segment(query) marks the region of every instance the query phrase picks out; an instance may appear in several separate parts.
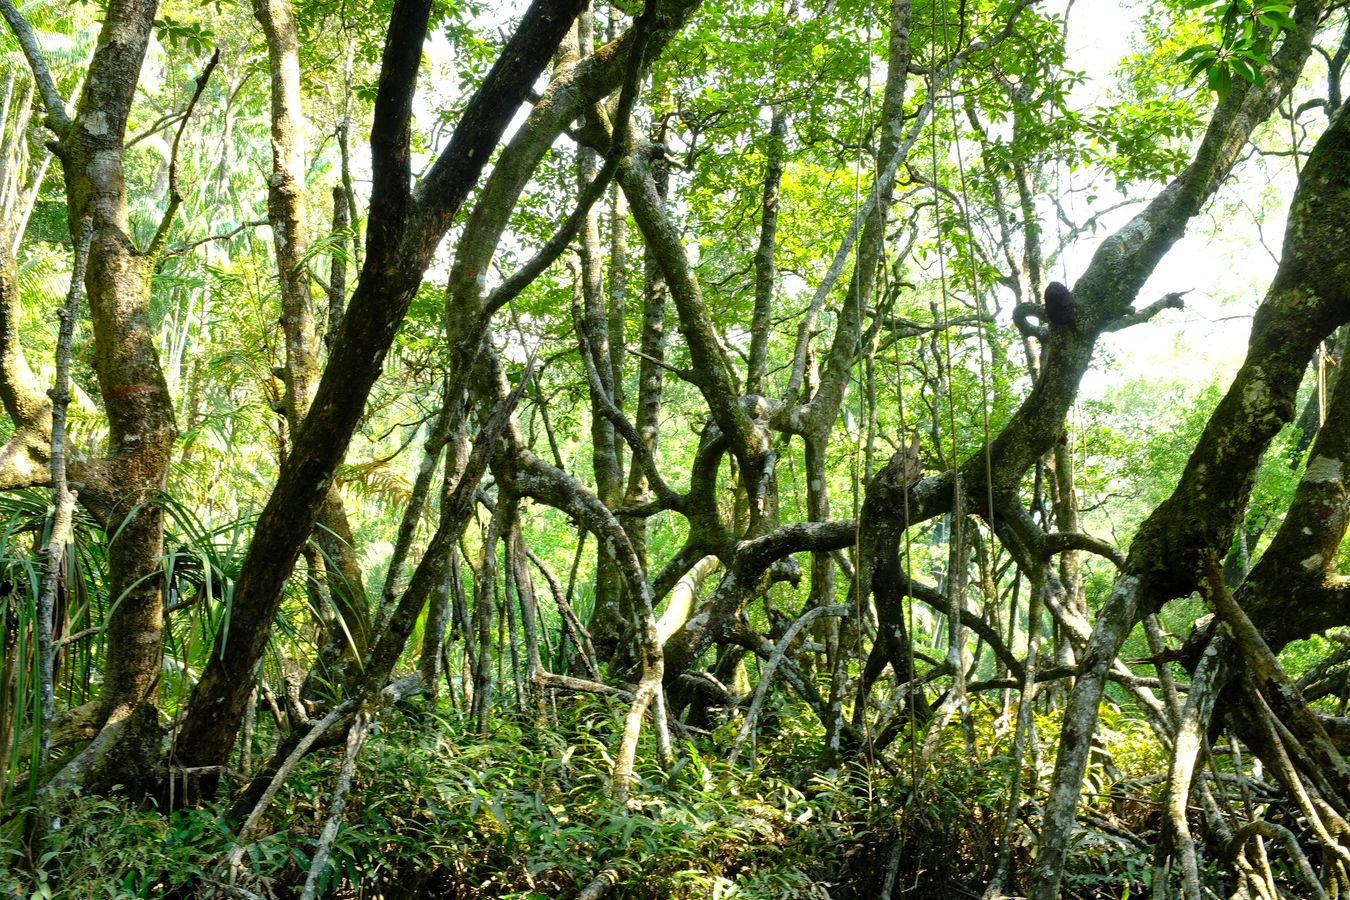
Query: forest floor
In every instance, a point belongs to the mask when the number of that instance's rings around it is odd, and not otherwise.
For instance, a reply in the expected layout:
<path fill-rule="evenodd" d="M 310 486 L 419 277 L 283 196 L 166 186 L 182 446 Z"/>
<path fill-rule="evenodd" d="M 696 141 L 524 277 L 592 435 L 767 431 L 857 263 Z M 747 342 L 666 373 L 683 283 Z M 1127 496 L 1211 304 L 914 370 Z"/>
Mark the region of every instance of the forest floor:
<path fill-rule="evenodd" d="M 986 709 L 972 715 L 977 751 L 971 755 L 955 722 L 925 767 L 902 739 L 872 765 L 823 766 L 819 737 L 804 723 L 777 709 L 760 744 L 735 772 L 722 764 L 736 731 L 731 722 L 684 745 L 670 770 L 660 768 L 654 746 L 641 754 L 640 784 L 629 804 L 617 807 L 609 798 L 612 745 L 624 712 L 622 703 L 586 696 L 559 697 L 547 723 L 508 713 L 493 721 L 490 735 L 469 734 L 458 710 L 407 708 L 386 713 L 364 751 L 319 896 L 362 898 L 573 898 L 590 886 L 613 898 L 827 898 L 861 900 L 882 897 L 964 898 L 981 895 L 993 871 L 1006 810 L 1010 735 Z M 81 797 L 40 852 L 17 841 L 0 844 L 0 893 L 10 896 L 192 897 L 223 877 L 221 863 L 234 844 L 219 804 L 182 809 L 167 816 L 113 798 Z M 1158 809 L 1145 790 L 1122 800 L 1111 788 L 1130 779 L 1136 786 L 1163 763 L 1139 724 L 1122 718 L 1104 728 L 1116 763 L 1089 773 L 1093 828 L 1083 830 L 1066 875 L 1066 898 L 1126 897 L 1146 890 L 1152 850 L 1143 840 Z M 311 755 L 289 776 L 230 879 L 260 898 L 297 897 L 328 809 L 342 752 L 336 749 Z M 1026 871 L 1035 837 L 1022 821 L 1010 833 L 1019 870 Z M 1039 722 L 1042 743 L 1056 738 L 1053 712 Z M 1031 813 L 1042 798 L 1033 791 Z"/>

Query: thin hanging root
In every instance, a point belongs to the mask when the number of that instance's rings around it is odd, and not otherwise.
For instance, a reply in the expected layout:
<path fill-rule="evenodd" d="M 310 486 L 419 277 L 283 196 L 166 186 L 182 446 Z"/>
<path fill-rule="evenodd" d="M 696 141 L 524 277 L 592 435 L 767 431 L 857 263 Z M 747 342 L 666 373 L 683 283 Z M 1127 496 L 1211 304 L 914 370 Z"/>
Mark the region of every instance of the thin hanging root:
<path fill-rule="evenodd" d="M 938 748 L 942 732 L 950 722 L 959 704 L 959 699 L 954 691 L 950 691 L 945 697 L 928 726 L 928 731 L 923 742 L 919 758 L 919 772 L 926 772 Z M 917 781 L 911 794 L 917 798 Z M 962 677 L 960 673 L 953 673 L 954 678 Z"/>
<path fill-rule="evenodd" d="M 1326 900 L 1328 896 L 1293 834 L 1287 829 L 1277 824 L 1265 821 L 1254 821 L 1246 824 L 1239 828 L 1226 848 L 1226 855 L 1234 861 L 1245 860 L 1245 845 L 1255 837 L 1262 837 L 1280 842 L 1284 847 L 1315 898 Z M 1259 884 L 1261 880 L 1253 874 L 1251 879 Z M 1267 891 L 1262 884 L 1262 892 Z"/>
<path fill-rule="evenodd" d="M 374 711 L 368 702 L 359 708 L 347 736 L 346 753 L 333 794 L 329 817 L 320 836 L 300 900 L 313 900 L 327 865 L 328 856 L 340 826 L 347 796 L 355 775 L 358 756 L 370 732 Z"/>

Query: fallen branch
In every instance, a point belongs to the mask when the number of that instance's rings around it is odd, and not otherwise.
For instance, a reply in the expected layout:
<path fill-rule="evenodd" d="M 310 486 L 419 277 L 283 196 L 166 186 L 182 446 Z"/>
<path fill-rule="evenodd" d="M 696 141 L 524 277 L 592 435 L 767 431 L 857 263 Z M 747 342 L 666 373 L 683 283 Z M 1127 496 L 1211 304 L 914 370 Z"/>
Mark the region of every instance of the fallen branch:
<path fill-rule="evenodd" d="M 609 866 L 599 872 L 595 877 L 577 896 L 577 900 L 597 900 L 611 887 L 617 884 L 619 873 L 618 867 Z"/>
<path fill-rule="evenodd" d="M 356 708 L 356 699 L 349 699 L 335 707 L 328 715 L 313 726 L 297 744 L 279 767 L 262 795 L 256 802 L 248 817 L 236 832 L 233 846 L 217 869 L 218 875 L 232 886 L 237 877 L 241 864 L 247 839 L 258 824 L 263 814 L 294 767 L 308 751 L 331 727 Z"/>

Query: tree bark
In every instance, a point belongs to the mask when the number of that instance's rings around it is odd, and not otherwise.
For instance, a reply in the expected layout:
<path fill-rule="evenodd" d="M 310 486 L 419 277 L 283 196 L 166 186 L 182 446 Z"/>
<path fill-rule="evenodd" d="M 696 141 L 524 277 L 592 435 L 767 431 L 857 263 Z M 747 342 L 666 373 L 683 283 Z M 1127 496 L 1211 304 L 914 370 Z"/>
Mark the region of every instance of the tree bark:
<path fill-rule="evenodd" d="M 155 15 L 154 0 L 114 0 L 109 6 L 71 127 L 59 140 L 71 233 L 75 235 L 86 216 L 94 221 L 86 280 L 94 338 L 94 363 L 109 424 L 108 480 L 119 491 L 109 528 L 119 536 L 109 549 L 110 595 L 118 600 L 107 622 L 107 659 L 100 707 L 105 722 L 126 718 L 141 702 L 152 702 L 163 653 L 163 587 L 160 559 L 164 519 L 156 497 L 164 489 L 171 452 L 177 435 L 173 406 L 152 337 L 149 318 L 149 281 L 154 259 L 141 253 L 131 241 L 122 153 L 127 120 Z"/>
<path fill-rule="evenodd" d="M 268 178 L 268 213 L 277 265 L 285 355 L 283 371 L 286 420 L 294 435 L 308 412 L 319 376 L 321 353 L 308 269 L 307 196 L 305 184 L 305 124 L 301 95 L 298 34 L 290 0 L 253 0 L 253 12 L 266 34 L 270 75 L 272 171 Z M 363 577 L 352 542 L 352 535 L 339 489 L 334 483 L 322 503 L 314 536 L 326 557 L 330 596 L 341 620 L 322 643 L 350 663 L 361 657 L 369 647 L 370 619 Z M 336 302 L 340 323 L 341 301 L 330 298 L 330 304 Z"/>

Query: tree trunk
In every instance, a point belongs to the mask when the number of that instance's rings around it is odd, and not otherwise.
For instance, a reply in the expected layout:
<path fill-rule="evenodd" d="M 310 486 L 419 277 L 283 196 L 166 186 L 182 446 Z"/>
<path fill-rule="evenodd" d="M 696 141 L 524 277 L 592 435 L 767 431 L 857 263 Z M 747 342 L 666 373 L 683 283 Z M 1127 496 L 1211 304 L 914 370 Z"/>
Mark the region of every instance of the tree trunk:
<path fill-rule="evenodd" d="M 1243 511 L 1260 460 L 1272 436 L 1294 416 L 1294 397 L 1316 344 L 1350 316 L 1350 298 L 1344 297 L 1344 281 L 1333 274 L 1345 266 L 1337 257 L 1343 244 L 1328 234 L 1329 222 L 1342 215 L 1345 169 L 1332 161 L 1344 155 L 1350 120 L 1339 114 L 1311 154 L 1293 199 L 1282 262 L 1266 299 L 1255 317 L 1246 361 L 1207 425 L 1173 494 L 1145 521 L 1133 541 L 1126 564 L 1099 616 L 1086 650 L 1080 656 L 1080 672 L 1067 709 L 1031 896 L 1037 900 L 1056 897 L 1106 672 L 1138 618 L 1197 588 L 1204 556 L 1225 551 Z M 1308 53 L 1307 42 L 1320 9 L 1316 4 L 1297 9 L 1308 35 L 1301 39 L 1291 32 L 1275 58 L 1280 79 L 1268 76 L 1265 91 L 1245 91 L 1267 113 L 1294 81 Z M 1232 96 L 1216 116 L 1210 135 L 1227 118 L 1228 106 L 1243 106 L 1243 98 Z M 1236 156 L 1236 133 L 1223 138 L 1224 157 Z"/>
<path fill-rule="evenodd" d="M 271 78 L 271 124 L 272 172 L 268 179 L 268 210 L 278 271 L 285 350 L 283 374 L 286 419 L 293 435 L 308 412 L 320 373 L 320 347 L 306 257 L 308 250 L 305 177 L 305 124 L 301 95 L 298 36 L 290 0 L 253 0 L 254 14 L 266 34 Z M 336 649 L 349 664 L 366 653 L 370 635 L 370 620 L 362 573 L 352 543 L 351 530 L 337 485 L 333 484 L 320 509 L 315 537 L 326 557 L 330 594 L 341 620 L 327 637 L 322 646 Z M 329 298 L 336 306 L 340 323 L 341 301 Z"/>

